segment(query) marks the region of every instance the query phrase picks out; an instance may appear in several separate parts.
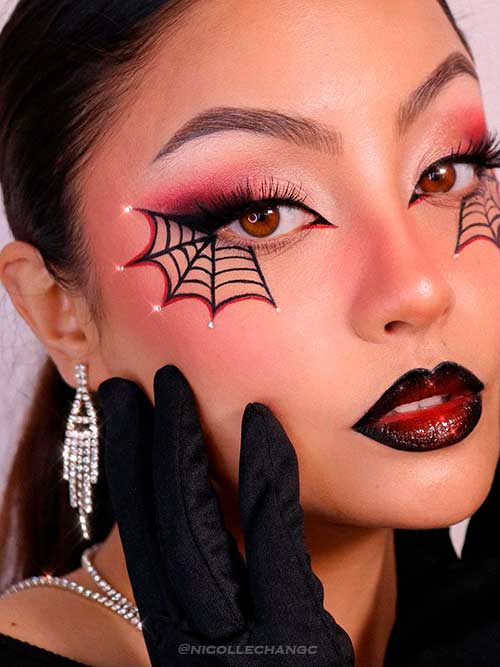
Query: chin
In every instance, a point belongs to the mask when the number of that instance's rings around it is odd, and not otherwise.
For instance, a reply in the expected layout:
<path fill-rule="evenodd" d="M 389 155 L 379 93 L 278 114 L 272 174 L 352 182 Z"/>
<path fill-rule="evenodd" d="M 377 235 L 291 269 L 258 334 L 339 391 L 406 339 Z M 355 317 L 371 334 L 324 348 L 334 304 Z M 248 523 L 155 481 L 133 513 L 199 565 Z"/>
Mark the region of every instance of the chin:
<path fill-rule="evenodd" d="M 335 456 L 333 461 L 323 452 L 321 467 L 318 456 L 304 466 L 302 502 L 305 512 L 333 524 L 375 528 L 387 527 L 392 528 L 423 529 L 447 527 L 458 523 L 474 514 L 486 499 L 493 485 L 498 458 L 498 437 L 483 433 L 450 447 L 423 453 L 411 453 L 395 450 L 367 441 L 364 453 L 359 442 L 350 449 L 357 452 L 353 457 L 346 445 L 342 456 Z"/>
<path fill-rule="evenodd" d="M 394 528 L 421 529 L 439 528 L 446 527 L 456 524 L 471 516 L 479 509 L 486 499 L 492 487 L 495 472 L 494 467 L 480 471 L 482 474 L 451 477 L 442 482 L 441 486 L 430 491 L 426 488 L 414 490 L 414 502 L 408 505 L 402 513 L 399 508 L 394 519 L 389 525 Z"/>

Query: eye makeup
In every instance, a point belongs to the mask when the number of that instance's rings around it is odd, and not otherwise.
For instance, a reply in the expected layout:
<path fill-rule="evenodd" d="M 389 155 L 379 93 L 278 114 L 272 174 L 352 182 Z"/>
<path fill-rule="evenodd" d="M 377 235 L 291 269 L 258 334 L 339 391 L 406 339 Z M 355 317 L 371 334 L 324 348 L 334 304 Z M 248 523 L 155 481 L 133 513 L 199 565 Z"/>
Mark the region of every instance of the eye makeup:
<path fill-rule="evenodd" d="M 271 293 L 258 259 L 259 255 L 277 255 L 301 240 L 314 229 L 337 229 L 336 225 L 324 218 L 306 204 L 307 196 L 301 187 L 291 182 L 264 178 L 257 187 L 247 175 L 246 181 L 231 189 L 217 190 L 188 200 L 189 213 L 177 213 L 143 207 L 126 207 L 126 212 L 136 211 L 144 216 L 150 227 L 150 238 L 144 249 L 118 270 L 145 264 L 154 265 L 161 269 L 166 284 L 161 301 L 154 309 L 158 310 L 182 298 L 198 298 L 208 307 L 211 318 L 208 327 L 213 328 L 216 314 L 229 304 L 250 298 L 260 299 L 273 305 L 276 311 L 281 312 Z M 438 201 L 458 197 L 449 193 L 419 193 L 416 189 L 424 176 L 446 165 L 461 164 L 473 166 L 476 176 L 473 190 L 461 191 L 459 230 L 454 256 L 466 245 L 478 238 L 486 238 L 498 243 L 498 181 L 487 172 L 500 166 L 500 142 L 495 132 L 470 135 L 467 147 L 462 148 L 462 141 L 445 156 L 435 161 L 423 171 L 409 202 L 409 206 L 424 200 Z M 292 211 L 302 224 L 293 224 L 291 230 L 283 232 L 282 211 Z M 241 226 L 238 231 L 232 230 L 234 224 Z"/>
<path fill-rule="evenodd" d="M 467 246 L 478 240 L 484 240 L 492 242 L 500 249 L 500 190 L 498 181 L 494 174 L 490 173 L 482 176 L 480 187 L 470 194 L 466 195 L 461 201 L 458 231 L 455 249 L 455 258 Z"/>
<path fill-rule="evenodd" d="M 480 135 L 470 136 L 467 147 L 462 147 L 463 142 L 461 140 L 457 148 L 453 148 L 448 155 L 435 161 L 428 167 L 423 172 L 419 180 L 419 184 L 423 177 L 433 172 L 435 172 L 441 167 L 452 164 L 468 164 L 475 168 L 476 177 L 474 185 L 474 192 L 469 191 L 465 194 L 472 195 L 481 188 L 481 180 L 484 174 L 488 171 L 500 167 L 500 138 L 495 130 Z M 423 193 L 419 193 L 415 190 L 409 202 L 410 206 L 419 201 L 436 196 Z M 449 203 L 450 193 L 442 193 Z M 465 193 L 461 192 L 459 194 L 461 198 Z"/>
<path fill-rule="evenodd" d="M 144 208 L 127 207 L 126 212 L 134 210 L 144 215 L 150 226 L 150 238 L 145 249 L 119 269 L 145 264 L 153 264 L 161 269 L 166 282 L 161 303 L 156 306 L 157 310 L 182 298 L 198 298 L 208 307 L 211 317 L 208 327 L 213 328 L 216 314 L 229 304 L 249 298 L 260 299 L 272 304 L 277 312 L 281 312 L 270 291 L 258 260 L 258 254 L 264 247 L 276 253 L 278 242 L 284 248 L 315 228 L 334 229 L 338 227 L 324 219 L 303 203 L 305 199 L 292 184 L 264 184 L 260 192 L 261 197 L 258 203 L 248 180 L 246 186 L 233 192 L 229 197 L 221 196 L 212 199 L 208 208 L 196 201 L 200 213 L 183 215 L 163 213 Z M 274 210 L 285 206 L 291 209 L 301 209 L 308 212 L 313 219 L 298 227 L 298 233 L 279 235 L 287 238 L 273 239 L 266 242 L 232 238 L 220 238 L 218 233 L 228 220 L 250 214 L 248 225 L 260 225 L 261 219 L 250 220 L 256 210 L 263 211 L 265 227 L 267 218 Z"/>
<path fill-rule="evenodd" d="M 447 156 L 435 162 L 425 170 L 423 175 L 436 173 L 447 165 L 457 164 L 474 166 L 475 177 L 471 185 L 464 194 L 463 188 L 457 193 L 460 197 L 457 235 L 454 252 L 454 258 L 458 258 L 460 252 L 474 241 L 485 240 L 492 242 L 500 249 L 500 205 L 499 184 L 493 170 L 500 167 L 500 139 L 497 132 L 493 131 L 482 135 L 471 136 L 468 145 L 464 151 L 461 147 L 462 143 Z M 420 201 L 431 199 L 439 205 L 440 197 L 436 200 L 435 195 L 421 194 L 415 192 L 409 206 Z M 456 195 L 446 193 L 440 198 L 444 202 L 455 199 Z"/>
<path fill-rule="evenodd" d="M 233 247 L 252 248 L 258 255 L 277 254 L 277 250 L 297 241 L 296 236 L 304 237 L 298 232 L 320 227 L 338 227 L 317 213 L 306 204 L 307 197 L 301 188 L 290 181 L 277 181 L 273 177 L 263 179 L 257 187 L 247 178 L 244 184 L 237 184 L 235 188 L 228 191 L 215 191 L 206 197 L 204 201 L 197 199 L 193 202 L 197 211 L 190 214 L 163 213 L 171 220 L 192 230 L 197 230 L 209 235 L 215 235 L 224 243 L 230 243 Z M 255 218 L 254 213 L 258 212 L 265 216 L 270 214 L 271 210 L 287 208 L 295 211 L 295 216 L 300 218 L 299 211 L 303 212 L 303 224 L 293 226 L 293 233 L 284 233 L 283 227 L 286 226 L 281 219 L 278 231 L 273 237 L 266 233 L 266 220 L 249 220 L 240 225 L 240 230 L 229 233 L 231 229 L 230 223 L 249 216 Z M 246 226 L 251 232 L 245 231 Z"/>

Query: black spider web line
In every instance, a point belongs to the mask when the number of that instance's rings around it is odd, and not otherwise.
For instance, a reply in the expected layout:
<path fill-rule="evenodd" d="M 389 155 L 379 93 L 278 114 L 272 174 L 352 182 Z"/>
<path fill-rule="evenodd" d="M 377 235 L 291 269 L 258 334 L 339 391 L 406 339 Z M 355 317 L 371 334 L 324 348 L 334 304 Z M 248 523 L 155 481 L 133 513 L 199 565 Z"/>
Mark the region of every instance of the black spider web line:
<path fill-rule="evenodd" d="M 493 175 L 488 174 L 482 177 L 484 184 L 478 192 L 463 198 L 460 209 L 458 234 L 454 253 L 458 253 L 465 247 L 477 239 L 485 239 L 490 241 L 500 248 L 500 197 L 498 179 Z"/>
<path fill-rule="evenodd" d="M 143 264 L 154 264 L 160 268 L 165 279 L 165 288 L 161 303 L 162 307 L 179 299 L 191 297 L 201 299 L 209 308 L 212 319 L 223 307 L 232 302 L 252 297 L 262 299 L 278 307 L 268 287 L 253 248 L 242 248 L 238 246 L 216 246 L 217 239 L 216 235 L 194 230 L 170 220 L 165 215 L 146 209 L 133 209 L 144 214 L 150 224 L 151 236 L 145 249 L 123 266 L 128 267 Z M 242 287 L 237 294 L 230 294 L 236 285 L 243 286 L 252 285 L 248 292 Z M 219 277 L 223 274 L 227 274 L 228 279 Z M 194 292 L 193 284 L 199 288 Z"/>

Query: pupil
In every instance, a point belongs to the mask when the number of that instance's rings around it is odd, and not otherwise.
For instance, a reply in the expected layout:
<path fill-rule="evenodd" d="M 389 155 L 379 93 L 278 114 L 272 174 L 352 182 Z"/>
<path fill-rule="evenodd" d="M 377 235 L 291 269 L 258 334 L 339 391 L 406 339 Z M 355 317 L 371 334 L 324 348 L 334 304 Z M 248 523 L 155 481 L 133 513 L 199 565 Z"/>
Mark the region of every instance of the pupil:
<path fill-rule="evenodd" d="M 441 168 L 437 168 L 434 172 L 431 172 L 430 177 L 431 180 L 436 181 L 444 179 L 446 177 L 447 169 L 443 167 L 439 167 Z"/>

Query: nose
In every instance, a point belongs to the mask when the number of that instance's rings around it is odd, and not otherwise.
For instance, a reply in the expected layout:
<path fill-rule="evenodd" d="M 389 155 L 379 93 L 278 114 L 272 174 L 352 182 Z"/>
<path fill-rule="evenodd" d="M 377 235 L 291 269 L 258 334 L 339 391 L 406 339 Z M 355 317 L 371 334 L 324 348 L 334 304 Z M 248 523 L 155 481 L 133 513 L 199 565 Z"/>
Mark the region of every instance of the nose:
<path fill-rule="evenodd" d="M 351 323 L 358 336 L 367 341 L 382 343 L 392 340 L 388 337 L 422 334 L 432 327 L 442 326 L 452 309 L 455 299 L 455 294 L 442 269 L 443 255 L 441 250 L 432 251 L 429 242 L 423 243 L 423 232 L 417 229 L 415 224 L 406 211 L 398 211 L 389 218 L 386 213 L 381 221 L 380 216 L 370 226 L 366 239 L 366 257 L 359 275 L 359 282 L 354 292 L 350 315 Z M 450 244 L 450 258 L 454 254 Z"/>

